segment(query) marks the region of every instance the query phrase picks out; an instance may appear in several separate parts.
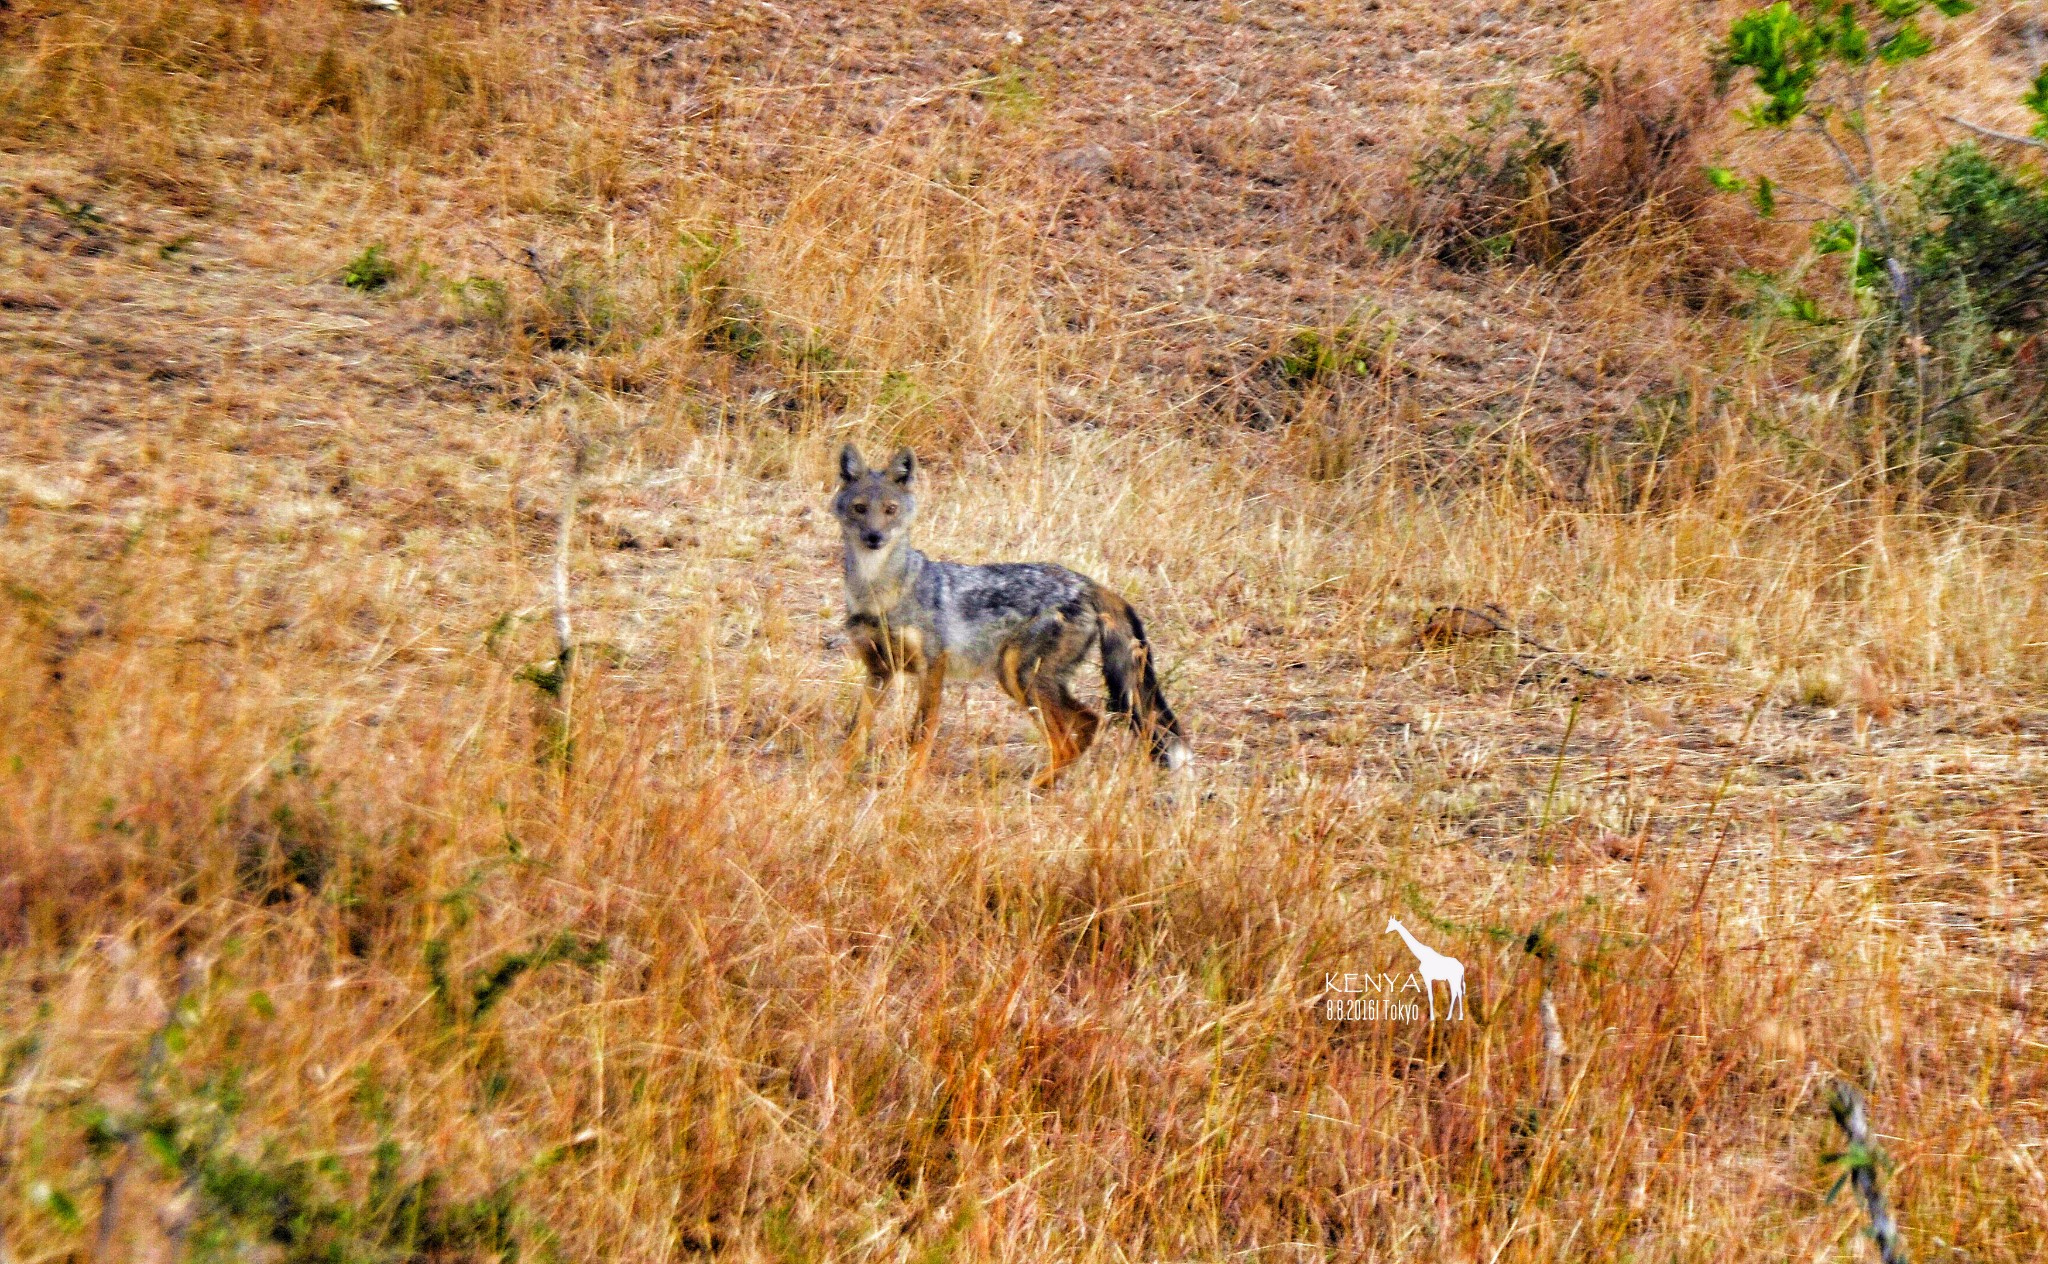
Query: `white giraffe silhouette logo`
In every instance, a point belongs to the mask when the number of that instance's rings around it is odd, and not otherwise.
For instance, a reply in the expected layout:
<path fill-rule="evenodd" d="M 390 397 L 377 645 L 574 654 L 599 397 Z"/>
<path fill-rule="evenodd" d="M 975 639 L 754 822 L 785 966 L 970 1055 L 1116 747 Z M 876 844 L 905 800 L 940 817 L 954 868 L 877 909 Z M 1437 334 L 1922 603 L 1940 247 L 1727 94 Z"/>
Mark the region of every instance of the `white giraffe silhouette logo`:
<path fill-rule="evenodd" d="M 1390 918 L 1385 931 L 1399 934 L 1418 961 L 1419 971 L 1429 997 L 1431 1021 L 1436 1019 L 1433 984 L 1440 979 L 1445 983 L 1451 997 L 1447 1018 L 1456 1018 L 1465 1004 L 1464 968 L 1461 962 L 1434 950 L 1421 943 L 1398 921 Z"/>

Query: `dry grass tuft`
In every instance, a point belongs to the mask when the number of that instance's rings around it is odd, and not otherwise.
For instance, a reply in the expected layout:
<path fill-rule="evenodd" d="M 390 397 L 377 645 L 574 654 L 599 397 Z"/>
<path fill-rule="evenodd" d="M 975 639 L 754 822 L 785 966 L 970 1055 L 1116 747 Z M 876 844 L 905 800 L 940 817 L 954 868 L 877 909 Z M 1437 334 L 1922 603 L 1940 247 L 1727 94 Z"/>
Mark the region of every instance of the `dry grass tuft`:
<path fill-rule="evenodd" d="M 1422 147 L 1386 213 L 1448 264 L 1458 267 L 1483 267 L 1513 261 L 1551 266 L 1568 260 L 1597 266 L 1620 245 L 1647 235 L 1660 238 L 1660 269 L 1667 294 L 1693 293 L 1727 259 L 1714 257 L 1698 229 L 1718 211 L 1701 169 L 1725 126 L 1725 94 L 1702 51 L 1712 40 L 1698 16 L 1667 7 L 1619 27 L 1615 34 L 1561 54 L 1544 77 L 1509 77 L 1468 106 L 1461 124 L 1448 125 Z"/>

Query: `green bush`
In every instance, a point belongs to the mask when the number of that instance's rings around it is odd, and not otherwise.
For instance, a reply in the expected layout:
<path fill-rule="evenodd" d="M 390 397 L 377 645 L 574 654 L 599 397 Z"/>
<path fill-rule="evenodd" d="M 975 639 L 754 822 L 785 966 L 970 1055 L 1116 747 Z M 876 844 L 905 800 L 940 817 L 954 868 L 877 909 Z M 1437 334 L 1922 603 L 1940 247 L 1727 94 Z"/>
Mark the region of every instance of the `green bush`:
<path fill-rule="evenodd" d="M 1979 323 L 2003 343 L 2039 330 L 2048 318 L 2048 194 L 2037 171 L 2004 168 L 1970 143 L 1951 148 L 1934 166 L 1913 174 L 1911 187 L 1921 217 L 1904 250 L 1921 283 L 1919 316 L 1924 330 L 1939 330 L 1964 320 Z"/>
<path fill-rule="evenodd" d="M 382 290 L 399 276 L 399 267 L 386 255 L 382 244 L 372 244 L 345 266 L 341 276 L 342 285 L 366 293 Z"/>
<path fill-rule="evenodd" d="M 1905 313 L 1886 312 L 1893 324 L 1918 332 L 1907 359 L 1919 391 L 1918 434 L 1922 451 L 1950 472 L 1973 477 L 1991 468 L 2032 472 L 2005 459 L 2015 447 L 2039 447 L 2048 436 L 2035 337 L 2048 322 L 2048 192 L 2038 171 L 2004 167 L 1970 144 L 1963 143 L 1909 178 L 1910 208 L 1900 252 L 1912 286 L 1913 308 Z"/>
<path fill-rule="evenodd" d="M 1748 193 L 1760 215 L 1771 217 L 1787 197 L 1827 209 L 1810 239 L 1816 257 L 1841 256 L 1850 306 L 1831 363 L 1864 414 L 1884 430 L 1891 470 L 1931 480 L 2031 477 L 2029 462 L 2012 459 L 2048 440 L 2034 337 L 2048 321 L 2048 188 L 2037 170 L 2007 164 L 1969 144 L 1955 145 L 1931 165 L 1900 174 L 1882 169 L 1871 130 L 1900 73 L 1936 46 L 1921 21 L 1927 8 L 1952 17 L 1972 7 L 1965 0 L 1785 0 L 1738 17 L 1719 56 L 1724 79 L 1748 70 L 1756 94 L 1742 117 L 1765 132 L 1801 131 L 1822 140 L 1848 186 L 1848 197 L 1831 203 L 1829 189 L 1791 190 L 1761 172 L 1749 178 L 1722 167 L 1707 172 L 1718 189 Z M 1784 279 L 1761 282 L 1755 310 L 1823 324 L 1821 305 Z M 2048 69 L 2022 101 L 2048 124 Z"/>

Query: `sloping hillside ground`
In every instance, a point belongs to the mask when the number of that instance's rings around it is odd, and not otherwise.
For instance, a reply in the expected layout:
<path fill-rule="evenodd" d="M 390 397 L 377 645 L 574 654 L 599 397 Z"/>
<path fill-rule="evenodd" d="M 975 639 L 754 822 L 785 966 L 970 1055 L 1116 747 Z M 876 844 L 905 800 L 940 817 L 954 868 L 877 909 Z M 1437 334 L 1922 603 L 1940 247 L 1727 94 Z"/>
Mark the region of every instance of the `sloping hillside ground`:
<path fill-rule="evenodd" d="M 1855 1258 L 1860 1215 L 1821 1158 L 1840 1146 L 1816 1094 L 1832 1073 L 1863 1083 L 1892 1165 L 1883 1174 L 1919 1259 L 2037 1260 L 2048 1220 L 2041 998 L 2048 546 L 2034 522 L 1925 513 L 1867 477 L 1854 429 L 1733 316 L 1728 277 L 1798 250 L 1716 204 L 1629 219 L 1565 265 L 1456 271 L 1393 239 L 1412 157 L 1506 87 L 1599 143 L 1554 69 L 1565 51 L 1689 93 L 1720 9 L 1446 3 L 1139 5 L 433 4 L 399 17 L 339 6 L 136 2 L 1 12 L 7 93 L 0 121 L 0 481 L 8 496 L 0 622 L 0 1259 L 403 1258 L 1714 1260 Z M 925 456 L 921 540 L 948 556 L 1057 558 L 1105 579 L 1143 609 L 1201 761 L 1191 784 L 1161 780 L 1114 734 L 1054 793 L 1026 787 L 1041 752 L 1024 717 L 983 686 L 954 703 L 929 777 L 907 787 L 896 751 L 850 778 L 830 758 L 854 683 L 837 645 L 836 539 L 823 506 L 844 440 Z M 1470 1021 L 1333 1021 L 1327 979 L 1409 969 L 1390 916 L 1466 964 Z M 1962 20 L 1925 91 L 1997 126 L 2029 73 L 2007 11 Z M 577 442 L 587 445 L 568 567 L 576 656 L 567 756 L 547 681 L 557 520 Z M 1423 645 L 1414 621 L 1442 603 L 1495 604 L 1546 649 L 1489 636 Z M 1300 330 L 1370 348 L 1355 371 L 1290 374 Z M 1749 145 L 1714 102 L 1673 163 Z M 1549 990 L 1568 1053 L 1547 1072 L 1538 996 Z"/>

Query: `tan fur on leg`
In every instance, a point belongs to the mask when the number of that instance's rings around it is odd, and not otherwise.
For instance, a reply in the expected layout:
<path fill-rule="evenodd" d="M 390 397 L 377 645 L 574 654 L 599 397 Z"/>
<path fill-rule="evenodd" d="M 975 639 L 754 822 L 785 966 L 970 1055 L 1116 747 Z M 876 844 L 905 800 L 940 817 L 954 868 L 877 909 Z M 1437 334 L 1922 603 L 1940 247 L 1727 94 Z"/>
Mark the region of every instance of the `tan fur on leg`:
<path fill-rule="evenodd" d="M 928 761 L 937 730 L 947 666 L 946 655 L 942 654 L 927 664 L 920 678 L 919 702 L 914 721 L 910 774 L 912 781 L 922 775 Z"/>
<path fill-rule="evenodd" d="M 1035 688 L 1031 694 L 1034 713 L 1039 717 L 1050 748 L 1050 762 L 1033 781 L 1034 788 L 1047 789 L 1054 785 L 1065 770 L 1090 747 L 1099 728 L 1100 718 L 1096 713 L 1078 703 L 1063 685 Z"/>

